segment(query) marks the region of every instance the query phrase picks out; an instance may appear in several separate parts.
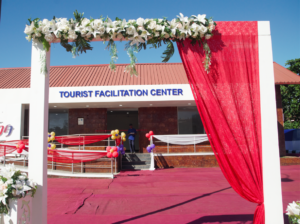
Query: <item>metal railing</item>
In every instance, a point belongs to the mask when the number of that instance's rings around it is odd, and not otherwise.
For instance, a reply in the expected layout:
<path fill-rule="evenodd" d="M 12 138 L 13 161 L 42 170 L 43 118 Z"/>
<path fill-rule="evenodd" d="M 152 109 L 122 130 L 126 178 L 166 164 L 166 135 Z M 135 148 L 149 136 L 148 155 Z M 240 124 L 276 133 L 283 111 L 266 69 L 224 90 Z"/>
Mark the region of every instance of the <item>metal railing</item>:
<path fill-rule="evenodd" d="M 167 142 L 156 140 L 154 140 L 153 136 L 151 136 L 150 143 L 151 144 L 162 143 L 166 144 L 167 151 L 166 153 L 170 154 L 170 148 L 174 149 L 178 148 L 179 149 L 184 147 L 187 146 L 193 145 L 193 151 L 194 153 L 197 153 L 197 147 L 206 148 L 211 148 L 210 143 L 208 144 L 210 145 L 204 145 L 200 143 L 196 144 L 195 142 L 196 138 L 194 135 L 194 143 L 189 145 L 178 145 L 169 143 L 169 136 L 167 136 Z M 180 152 L 171 152 L 174 153 L 185 153 L 184 151 Z M 163 145 L 158 145 L 158 148 L 162 146 L 165 146 Z M 187 153 L 191 153 L 192 151 L 188 151 Z M 208 152 L 210 152 L 209 150 Z"/>

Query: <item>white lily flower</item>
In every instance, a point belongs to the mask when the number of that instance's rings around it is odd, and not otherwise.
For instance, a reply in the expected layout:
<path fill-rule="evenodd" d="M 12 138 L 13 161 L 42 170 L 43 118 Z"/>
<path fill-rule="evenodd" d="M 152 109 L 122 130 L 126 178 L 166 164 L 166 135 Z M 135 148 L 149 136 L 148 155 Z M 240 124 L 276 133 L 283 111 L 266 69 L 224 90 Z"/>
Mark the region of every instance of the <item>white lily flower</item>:
<path fill-rule="evenodd" d="M 127 31 L 127 34 L 132 35 L 134 35 L 136 31 L 135 27 L 132 25 L 128 27 L 126 31 Z"/>
<path fill-rule="evenodd" d="M 66 39 L 73 40 L 77 39 L 78 35 L 77 36 L 74 30 L 70 30 L 67 37 L 65 34 L 64 37 Z"/>
<path fill-rule="evenodd" d="M 133 37 L 128 38 L 129 40 L 133 40 L 132 41 L 130 45 L 136 45 L 134 44 L 138 45 L 140 43 L 145 43 L 145 40 L 136 32 L 135 32 Z"/>
<path fill-rule="evenodd" d="M 119 24 L 119 28 L 118 33 L 125 31 L 125 27 L 126 29 L 128 27 L 127 23 L 125 19 L 123 19 L 123 21 Z"/>
<path fill-rule="evenodd" d="M 25 34 L 29 35 L 34 32 L 34 23 L 33 22 L 28 26 L 27 24 L 24 31 Z"/>
<path fill-rule="evenodd" d="M 29 191 L 32 189 L 26 185 L 24 181 L 17 180 L 15 185 L 12 185 L 12 187 L 16 189 L 16 195 L 22 195 L 23 197 L 25 196 L 25 192 L 28 191 Z"/>
<path fill-rule="evenodd" d="M 199 13 L 198 16 L 193 15 L 193 17 L 195 17 L 194 21 L 198 21 L 204 24 L 206 23 L 205 17 L 206 19 L 206 14 L 200 15 Z"/>
<path fill-rule="evenodd" d="M 187 34 L 191 35 L 191 28 L 189 24 L 190 23 L 183 23 L 181 28 L 179 28 L 179 31 L 182 33 L 186 34 L 187 36 Z"/>
<path fill-rule="evenodd" d="M 287 211 L 286 209 L 287 213 L 285 214 L 290 215 L 300 215 L 300 207 L 294 200 L 292 204 L 291 202 L 287 207 Z"/>
<path fill-rule="evenodd" d="M 139 35 L 147 40 L 147 37 L 151 35 L 147 30 L 142 27 L 139 27 L 138 30 L 142 31 L 141 35 Z"/>
<path fill-rule="evenodd" d="M 103 26 L 103 21 L 100 19 L 96 19 L 91 23 L 91 27 L 95 30 L 99 30 L 100 27 Z"/>
<path fill-rule="evenodd" d="M 181 22 L 187 23 L 188 21 L 188 17 L 183 17 L 185 16 L 181 13 L 180 12 L 180 16 L 176 16 L 180 19 Z"/>
<path fill-rule="evenodd" d="M 203 25 L 202 24 L 199 28 L 199 30 L 201 34 L 205 34 L 207 31 L 208 30 L 207 27 L 206 27 Z"/>
<path fill-rule="evenodd" d="M 156 29 L 156 25 L 157 27 L 156 22 L 157 21 L 151 21 L 149 25 L 148 24 L 148 28 L 153 30 Z"/>
<path fill-rule="evenodd" d="M 106 30 L 107 33 L 111 33 L 110 32 L 114 33 L 116 29 L 117 29 L 116 24 L 117 21 L 113 21 L 110 19 L 107 20 L 109 21 L 105 24 L 107 25 Z"/>
<path fill-rule="evenodd" d="M 4 193 L 4 192 L 0 192 L 0 200 L 5 206 L 6 204 L 6 198 L 9 196 Z"/>
<path fill-rule="evenodd" d="M 84 18 L 81 23 L 81 26 L 85 27 L 89 25 L 90 21 L 89 19 L 85 18 Z"/>
<path fill-rule="evenodd" d="M 155 30 L 159 30 L 158 31 L 163 29 L 163 26 L 161 25 L 156 25 L 156 26 Z"/>
<path fill-rule="evenodd" d="M 142 18 L 138 18 L 136 22 L 138 25 L 139 26 L 143 26 L 144 22 L 144 19 Z"/>
<path fill-rule="evenodd" d="M 145 24 L 150 21 L 153 21 L 153 19 L 148 19 L 147 17 L 144 21 L 144 25 Z"/>
<path fill-rule="evenodd" d="M 31 35 L 29 35 L 25 37 L 27 41 L 28 40 L 30 43 L 31 39 Z"/>
<path fill-rule="evenodd" d="M 173 35 L 177 34 L 176 33 L 176 30 L 177 26 L 176 19 L 172 19 L 172 21 L 170 22 L 168 22 L 170 26 L 170 29 Z"/>
<path fill-rule="evenodd" d="M 181 40 L 183 39 L 184 41 L 186 37 L 187 36 L 183 33 L 181 33 L 178 38 Z"/>

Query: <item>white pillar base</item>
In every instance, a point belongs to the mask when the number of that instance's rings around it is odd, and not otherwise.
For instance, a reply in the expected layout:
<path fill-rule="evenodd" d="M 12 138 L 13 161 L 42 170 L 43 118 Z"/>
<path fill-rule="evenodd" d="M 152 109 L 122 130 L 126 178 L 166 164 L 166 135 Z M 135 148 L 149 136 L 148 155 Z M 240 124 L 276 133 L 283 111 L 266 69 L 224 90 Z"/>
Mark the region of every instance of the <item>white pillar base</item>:
<path fill-rule="evenodd" d="M 150 153 L 151 157 L 151 161 L 149 170 L 154 171 L 155 169 L 155 164 L 154 155 L 153 151 Z"/>
<path fill-rule="evenodd" d="M 32 194 L 28 195 L 24 198 L 16 199 L 9 199 L 9 205 L 10 209 L 8 214 L 1 214 L 1 224 L 17 224 L 21 223 L 32 224 L 32 216 L 33 218 L 32 211 L 32 199 L 31 195 Z"/>

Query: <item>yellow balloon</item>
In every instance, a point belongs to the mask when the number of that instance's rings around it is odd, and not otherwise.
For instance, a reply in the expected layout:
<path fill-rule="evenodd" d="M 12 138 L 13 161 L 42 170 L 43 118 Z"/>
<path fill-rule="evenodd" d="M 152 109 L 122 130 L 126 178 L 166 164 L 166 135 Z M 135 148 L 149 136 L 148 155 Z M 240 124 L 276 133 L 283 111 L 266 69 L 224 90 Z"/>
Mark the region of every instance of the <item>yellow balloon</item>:
<path fill-rule="evenodd" d="M 111 138 L 113 140 L 117 139 L 116 138 L 116 136 L 112 135 Z"/>
<path fill-rule="evenodd" d="M 123 136 L 122 141 L 125 142 L 126 140 L 125 136 L 124 138 Z"/>
<path fill-rule="evenodd" d="M 48 143 L 50 141 L 50 137 L 48 137 Z"/>
<path fill-rule="evenodd" d="M 123 138 L 127 135 L 123 132 L 122 131 L 121 135 Z"/>
<path fill-rule="evenodd" d="M 115 131 L 116 134 L 119 134 L 119 130 L 117 128 Z"/>
<path fill-rule="evenodd" d="M 56 145 L 55 144 L 51 144 L 51 149 L 56 149 Z"/>
<path fill-rule="evenodd" d="M 51 132 L 51 136 L 55 136 L 55 132 Z"/>
<path fill-rule="evenodd" d="M 116 134 L 115 131 L 111 131 L 111 135 L 115 136 L 114 135 Z"/>
<path fill-rule="evenodd" d="M 55 136 L 51 136 L 50 139 L 52 141 L 56 140 L 55 139 Z"/>

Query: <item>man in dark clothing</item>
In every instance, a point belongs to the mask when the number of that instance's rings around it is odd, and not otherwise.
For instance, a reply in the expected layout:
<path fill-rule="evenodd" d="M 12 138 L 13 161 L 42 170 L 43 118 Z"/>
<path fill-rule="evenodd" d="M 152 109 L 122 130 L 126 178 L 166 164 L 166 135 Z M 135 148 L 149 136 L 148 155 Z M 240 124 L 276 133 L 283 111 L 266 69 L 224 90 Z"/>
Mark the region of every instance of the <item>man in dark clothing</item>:
<path fill-rule="evenodd" d="M 129 138 L 128 136 L 130 151 L 131 153 L 135 153 L 135 141 L 136 129 L 133 128 L 132 124 L 129 124 L 128 134 Z"/>

